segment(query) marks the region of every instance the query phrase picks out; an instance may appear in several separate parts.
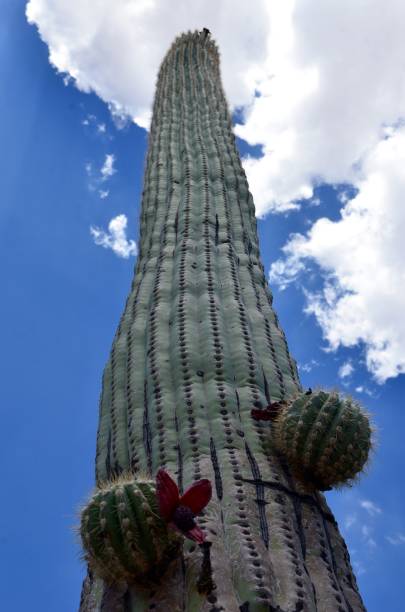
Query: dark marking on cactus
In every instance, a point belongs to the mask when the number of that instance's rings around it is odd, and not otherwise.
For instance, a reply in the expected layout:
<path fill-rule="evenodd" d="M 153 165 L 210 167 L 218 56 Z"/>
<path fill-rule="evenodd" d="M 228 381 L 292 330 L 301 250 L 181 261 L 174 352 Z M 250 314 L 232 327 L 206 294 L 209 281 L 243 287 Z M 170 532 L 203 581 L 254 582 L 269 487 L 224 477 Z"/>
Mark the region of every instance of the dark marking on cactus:
<path fill-rule="evenodd" d="M 330 556 L 332 563 L 333 571 L 336 581 L 337 586 L 344 600 L 348 610 L 348 612 L 353 612 L 353 609 L 350 604 L 345 594 L 344 590 L 340 588 L 339 584 L 338 575 L 338 570 L 335 556 L 327 524 L 325 520 L 324 516 L 321 516 L 323 528 L 328 546 Z"/>
<path fill-rule="evenodd" d="M 111 471 L 111 477 L 114 478 L 118 478 L 124 471 L 124 470 L 120 465 L 116 459 L 114 466 Z"/>
<path fill-rule="evenodd" d="M 260 484 L 271 489 L 279 491 L 286 494 L 292 498 L 296 497 L 298 499 L 303 503 L 305 503 L 316 508 L 325 519 L 330 522 L 334 525 L 337 526 L 336 520 L 332 514 L 322 509 L 317 500 L 310 496 L 310 495 L 298 493 L 297 491 L 291 490 L 286 487 L 278 482 L 270 481 L 259 480 L 240 478 L 240 480 L 249 484 L 255 485 Z"/>
<path fill-rule="evenodd" d="M 239 394 L 237 390 L 235 390 L 236 399 L 237 403 L 238 415 L 240 422 L 241 420 L 240 401 L 240 399 Z"/>
<path fill-rule="evenodd" d="M 123 612 L 132 612 L 131 599 L 131 595 L 129 589 L 127 589 L 124 595 L 123 602 Z"/>
<path fill-rule="evenodd" d="M 182 612 L 187 612 L 186 603 L 186 565 L 183 552 L 182 553 L 180 559 L 181 559 L 181 563 L 182 585 Z"/>
<path fill-rule="evenodd" d="M 220 501 L 223 495 L 223 490 L 222 479 L 219 466 L 216 450 L 213 438 L 210 436 L 210 449 L 211 459 L 213 467 L 215 479 L 215 484 L 217 496 Z"/>
<path fill-rule="evenodd" d="M 176 447 L 177 451 L 178 463 L 178 485 L 180 496 L 183 492 L 183 457 L 182 455 L 180 443 L 177 443 Z M 177 414 L 175 414 L 175 425 L 177 436 L 178 441 L 179 439 L 179 426 L 178 421 Z"/>
<path fill-rule="evenodd" d="M 271 399 L 269 386 L 264 370 L 264 368 L 262 368 L 263 377 L 264 383 L 264 388 L 266 399 L 269 405 L 271 404 Z"/>
<path fill-rule="evenodd" d="M 297 497 L 293 495 L 292 502 L 294 507 L 296 522 L 297 531 L 300 542 L 302 554 L 305 561 L 306 555 L 306 543 L 305 532 L 303 528 L 302 517 L 301 500 L 297 499 Z"/>
<path fill-rule="evenodd" d="M 109 585 L 105 584 L 104 587 L 102 598 L 100 606 L 100 612 L 110 612 L 113 610 L 122 610 L 122 606 L 123 598 L 124 594 L 122 586 L 115 585 Z M 127 588 L 125 585 L 125 593 L 127 592 Z"/>
<path fill-rule="evenodd" d="M 111 429 L 109 432 L 107 444 L 107 451 L 105 460 L 106 472 L 108 478 L 112 477 L 111 476 L 111 438 L 112 434 Z"/>
<path fill-rule="evenodd" d="M 261 475 L 259 467 L 247 443 L 245 441 L 245 447 L 255 484 L 257 496 L 258 507 L 260 526 L 261 537 L 267 549 L 269 546 L 269 534 L 264 502 L 265 502 L 264 495 L 264 487 L 261 483 Z"/>
<path fill-rule="evenodd" d="M 151 433 L 149 419 L 148 410 L 147 387 L 147 381 L 145 378 L 144 385 L 144 407 L 143 430 L 143 438 L 145 450 L 147 458 L 148 469 L 150 474 L 152 474 L 152 454 Z"/>
<path fill-rule="evenodd" d="M 312 588 L 313 592 L 313 596 L 316 608 L 317 610 L 317 594 L 315 586 L 313 582 L 311 581 Z"/>
<path fill-rule="evenodd" d="M 179 208 L 178 208 L 176 213 L 174 225 L 175 233 L 176 244 L 177 243 L 178 229 L 178 224 Z"/>
<path fill-rule="evenodd" d="M 219 225 L 218 216 L 216 213 L 215 218 L 215 245 L 217 246 L 219 242 Z"/>
<path fill-rule="evenodd" d="M 210 556 L 210 548 L 213 543 L 206 541 L 200 545 L 200 549 L 201 547 L 203 553 L 203 557 L 200 575 L 197 582 L 197 589 L 200 594 L 209 594 L 217 587 L 213 581 L 212 576 L 212 570 Z"/>
<path fill-rule="evenodd" d="M 297 531 L 300 542 L 302 554 L 304 561 L 306 557 L 306 540 L 305 533 L 302 522 L 302 517 L 301 500 L 296 496 L 292 496 L 292 501 L 294 509 L 296 522 Z M 295 492 L 294 484 L 288 465 L 283 456 L 278 456 L 279 460 L 282 467 L 287 480 L 289 486 L 291 490 Z M 308 571 L 306 565 L 304 564 L 305 569 L 308 575 Z"/>
<path fill-rule="evenodd" d="M 313 473 L 308 470 L 303 470 L 302 473 L 305 480 L 312 483 L 319 491 L 329 491 L 333 489 L 333 487 L 332 486 L 328 486 L 324 483 L 316 478 L 313 474 Z"/>

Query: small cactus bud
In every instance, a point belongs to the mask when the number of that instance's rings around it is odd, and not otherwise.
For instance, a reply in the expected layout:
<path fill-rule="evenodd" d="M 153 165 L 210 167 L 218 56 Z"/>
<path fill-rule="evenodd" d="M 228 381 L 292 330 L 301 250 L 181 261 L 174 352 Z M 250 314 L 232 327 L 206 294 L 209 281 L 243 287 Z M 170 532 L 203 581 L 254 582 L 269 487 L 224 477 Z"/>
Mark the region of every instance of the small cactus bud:
<path fill-rule="evenodd" d="M 158 503 L 153 501 L 156 495 L 148 482 L 131 482 L 123 479 L 106 484 L 97 494 L 91 498 L 82 515 L 82 519 L 80 531 L 86 558 L 92 570 L 109 583 L 123 581 L 149 585 L 158 581 L 169 563 L 179 552 L 182 539 L 174 530 L 168 528 L 167 524 L 158 513 Z M 117 522 L 117 508 L 121 519 Z M 102 508 L 104 514 L 99 516 Z"/>
<path fill-rule="evenodd" d="M 364 412 L 353 400 L 341 398 L 337 393 L 329 393 L 321 391 L 316 391 L 309 394 L 301 394 L 284 406 L 274 423 L 274 439 L 279 451 L 285 455 L 293 472 L 306 484 L 322 490 L 327 490 L 336 485 L 349 484 L 362 469 L 367 460 L 372 443 L 371 438 L 371 428 L 368 416 Z"/>

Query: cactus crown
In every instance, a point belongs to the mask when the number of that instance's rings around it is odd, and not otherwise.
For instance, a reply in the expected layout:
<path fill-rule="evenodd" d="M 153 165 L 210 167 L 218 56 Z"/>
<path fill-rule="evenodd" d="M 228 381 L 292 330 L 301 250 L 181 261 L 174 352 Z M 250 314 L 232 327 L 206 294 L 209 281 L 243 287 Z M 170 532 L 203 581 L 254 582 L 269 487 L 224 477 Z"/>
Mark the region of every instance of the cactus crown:
<path fill-rule="evenodd" d="M 146 480 L 131 480 L 126 475 L 97 489 L 81 512 L 80 532 L 85 558 L 95 573 L 108 582 L 136 582 L 146 585 L 157 582 L 172 559 L 178 554 L 182 539 L 175 531 L 169 529 L 159 513 L 155 482 Z"/>
<path fill-rule="evenodd" d="M 274 428 L 275 442 L 278 449 L 287 459 L 293 472 L 304 482 L 322 490 L 327 490 L 334 486 L 347 485 L 362 471 L 367 461 L 372 444 L 371 436 L 372 432 L 369 417 L 361 407 L 351 398 L 343 398 L 336 392 L 317 391 L 309 395 L 301 393 L 297 396 L 282 409 L 276 419 Z"/>

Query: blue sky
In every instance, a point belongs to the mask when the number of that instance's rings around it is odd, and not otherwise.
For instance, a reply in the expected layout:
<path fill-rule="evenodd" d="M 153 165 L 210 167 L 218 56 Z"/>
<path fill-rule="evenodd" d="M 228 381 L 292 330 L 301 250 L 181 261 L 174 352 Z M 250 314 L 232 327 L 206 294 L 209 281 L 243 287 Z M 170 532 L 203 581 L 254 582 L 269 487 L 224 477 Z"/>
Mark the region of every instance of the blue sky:
<path fill-rule="evenodd" d="M 0 304 L 2 325 L 3 439 L 1 447 L 6 503 L 0 515 L 0 539 L 3 552 L 0 596 L 4 609 L 70 612 L 77 607 L 84 568 L 71 526 L 76 523 L 76 510 L 93 486 L 95 442 L 101 375 L 132 278 L 135 256 L 122 257 L 129 240 L 138 240 L 138 220 L 147 132 L 130 121 L 121 123 L 110 112 L 106 93 L 86 93 L 65 82 L 48 61 L 49 49 L 26 19 L 24 0 L 3 0 L 0 27 L 0 68 L 3 85 L 0 101 L 2 132 L 1 162 L 2 190 L 0 218 L 3 299 Z M 292 352 L 299 364 L 303 385 L 337 387 L 356 396 L 371 411 L 378 430 L 378 446 L 367 474 L 354 489 L 327 494 L 349 547 L 368 611 L 402 610 L 401 584 L 405 555 L 404 481 L 403 477 L 405 416 L 403 412 L 404 374 L 381 379 L 382 366 L 372 366 L 366 355 L 374 339 L 366 335 L 351 344 L 339 342 L 334 351 L 324 351 L 334 343 L 327 324 L 342 324 L 324 310 L 329 319 L 323 326 L 319 315 L 304 312 L 315 303 L 305 292 L 315 295 L 325 290 L 325 257 L 306 234 L 321 217 L 340 223 L 344 206 L 364 185 L 357 176 L 350 182 L 346 173 L 321 167 L 309 198 L 287 198 L 301 191 L 292 184 L 278 194 L 285 207 L 258 220 L 263 262 L 268 273 L 274 261 L 284 261 L 272 286 L 275 306 Z M 89 228 L 94 227 L 106 231 L 111 220 L 125 214 L 128 223 L 120 254 L 96 244 Z M 301 251 L 294 263 L 282 250 L 295 232 L 307 237 L 307 256 Z M 262 148 L 254 145 L 253 126 L 243 118 L 251 143 L 238 139 L 241 154 L 256 157 Z M 255 169 L 252 183 L 264 189 L 258 201 L 271 200 Z M 238 102 L 247 95 L 243 88 L 230 96 Z M 402 356 L 396 352 L 388 367 L 401 362 Z M 323 176 L 342 178 L 336 181 L 322 180 Z M 301 208 L 288 208 L 288 201 Z M 234 116 L 242 122 L 243 112 Z M 305 264 L 297 271 L 297 261 Z"/>

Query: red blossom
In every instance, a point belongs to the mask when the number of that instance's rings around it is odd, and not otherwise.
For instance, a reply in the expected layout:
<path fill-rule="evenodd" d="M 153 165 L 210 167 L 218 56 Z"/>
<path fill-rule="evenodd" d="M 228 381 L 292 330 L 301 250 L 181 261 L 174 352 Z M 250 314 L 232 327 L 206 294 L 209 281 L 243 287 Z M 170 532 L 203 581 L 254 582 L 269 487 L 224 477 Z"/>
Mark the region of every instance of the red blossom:
<path fill-rule="evenodd" d="M 194 520 L 195 516 L 201 512 L 211 499 L 212 489 L 210 481 L 206 479 L 199 480 L 191 485 L 181 497 L 177 485 L 170 475 L 163 468 L 159 468 L 156 476 L 157 488 L 157 494 L 161 516 L 170 526 L 190 539 L 202 544 L 205 539 L 204 533 Z"/>

